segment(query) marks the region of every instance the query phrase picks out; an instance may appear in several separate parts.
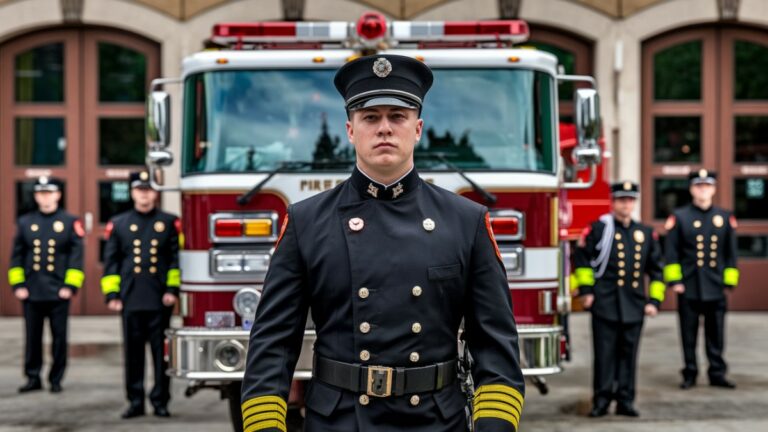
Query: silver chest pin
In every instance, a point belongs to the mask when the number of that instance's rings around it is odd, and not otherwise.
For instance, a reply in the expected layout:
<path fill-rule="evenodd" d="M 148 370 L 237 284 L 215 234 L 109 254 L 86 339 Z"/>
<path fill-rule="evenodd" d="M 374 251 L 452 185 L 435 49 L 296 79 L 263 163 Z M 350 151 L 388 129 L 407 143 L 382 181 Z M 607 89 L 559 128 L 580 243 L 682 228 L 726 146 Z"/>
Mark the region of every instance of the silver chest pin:
<path fill-rule="evenodd" d="M 434 230 L 435 228 L 435 223 L 431 218 L 427 218 L 423 220 L 423 227 L 426 231 L 430 232 Z"/>
<path fill-rule="evenodd" d="M 350 219 L 348 223 L 349 224 L 349 228 L 353 231 L 358 231 L 362 230 L 364 226 L 364 222 L 361 218 L 357 217 Z"/>

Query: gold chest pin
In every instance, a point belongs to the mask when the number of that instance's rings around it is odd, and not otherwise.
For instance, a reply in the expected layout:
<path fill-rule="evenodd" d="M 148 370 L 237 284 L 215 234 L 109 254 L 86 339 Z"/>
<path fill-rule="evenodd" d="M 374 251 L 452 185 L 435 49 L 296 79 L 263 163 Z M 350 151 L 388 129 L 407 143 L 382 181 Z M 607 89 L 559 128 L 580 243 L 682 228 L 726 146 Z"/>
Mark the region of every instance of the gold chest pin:
<path fill-rule="evenodd" d="M 720 215 L 714 215 L 712 221 L 714 225 L 714 226 L 719 228 L 723 226 L 724 224 L 724 220 L 722 216 Z"/>
<path fill-rule="evenodd" d="M 63 222 L 59 221 L 55 221 L 53 224 L 53 230 L 58 233 L 59 233 L 63 232 L 64 228 L 64 226 Z"/>
<path fill-rule="evenodd" d="M 364 227 L 364 220 L 358 217 L 354 218 L 350 219 L 348 223 L 350 230 L 357 232 L 357 231 L 361 231 Z"/>
<path fill-rule="evenodd" d="M 645 240 L 645 236 L 643 232 L 639 230 L 635 230 L 633 234 L 634 240 L 638 243 L 643 243 Z"/>
<path fill-rule="evenodd" d="M 165 231 L 165 224 L 161 221 L 157 221 L 154 225 L 154 230 L 159 233 Z"/>

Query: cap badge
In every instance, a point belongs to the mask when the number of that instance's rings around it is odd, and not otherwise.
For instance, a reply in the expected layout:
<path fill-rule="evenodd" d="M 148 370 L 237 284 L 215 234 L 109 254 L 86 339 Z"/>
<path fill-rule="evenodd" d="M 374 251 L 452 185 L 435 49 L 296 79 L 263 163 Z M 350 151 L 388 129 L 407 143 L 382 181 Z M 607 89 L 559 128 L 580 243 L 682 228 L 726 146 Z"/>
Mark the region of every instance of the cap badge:
<path fill-rule="evenodd" d="M 639 230 L 635 230 L 633 234 L 634 240 L 638 243 L 643 243 L 645 240 L 645 236 L 643 232 Z"/>
<path fill-rule="evenodd" d="M 63 222 L 59 221 L 55 221 L 53 224 L 53 230 L 58 233 L 62 232 L 64 230 L 64 226 Z"/>
<path fill-rule="evenodd" d="M 701 178 L 706 178 L 708 177 L 708 173 L 706 169 L 701 169 L 700 171 L 699 169 L 698 176 Z"/>
<path fill-rule="evenodd" d="M 350 219 L 348 223 L 351 230 L 356 232 L 362 230 L 364 226 L 364 222 L 361 218 L 357 217 Z"/>
<path fill-rule="evenodd" d="M 142 171 L 139 176 L 142 181 L 147 181 L 149 177 L 147 172 L 146 171 Z"/>
<path fill-rule="evenodd" d="M 377 198 L 378 192 L 379 189 L 371 183 L 370 182 L 367 191 L 367 193 L 374 197 L 375 198 Z"/>
<path fill-rule="evenodd" d="M 154 230 L 159 233 L 164 231 L 165 229 L 165 224 L 161 221 L 156 221 L 154 225 Z"/>
<path fill-rule="evenodd" d="M 374 74 L 380 78 L 386 78 L 390 74 L 392 70 L 392 66 L 390 61 L 383 57 L 379 57 L 374 63 L 373 66 L 373 70 Z"/>
<path fill-rule="evenodd" d="M 427 218 L 423 220 L 423 227 L 426 231 L 430 232 L 434 230 L 435 228 L 435 223 L 431 218 Z"/>
<path fill-rule="evenodd" d="M 629 182 L 625 182 L 623 185 L 623 189 L 626 191 L 630 191 L 632 188 L 632 184 Z"/>
<path fill-rule="evenodd" d="M 714 225 L 719 228 L 723 226 L 724 224 L 724 218 L 720 215 L 715 215 L 712 220 Z"/>
<path fill-rule="evenodd" d="M 402 183 L 398 183 L 392 190 L 392 197 L 393 199 L 396 198 L 404 192 L 404 188 Z"/>
<path fill-rule="evenodd" d="M 39 183 L 42 185 L 46 185 L 50 182 L 49 181 L 48 177 L 44 176 L 41 176 L 39 179 Z"/>

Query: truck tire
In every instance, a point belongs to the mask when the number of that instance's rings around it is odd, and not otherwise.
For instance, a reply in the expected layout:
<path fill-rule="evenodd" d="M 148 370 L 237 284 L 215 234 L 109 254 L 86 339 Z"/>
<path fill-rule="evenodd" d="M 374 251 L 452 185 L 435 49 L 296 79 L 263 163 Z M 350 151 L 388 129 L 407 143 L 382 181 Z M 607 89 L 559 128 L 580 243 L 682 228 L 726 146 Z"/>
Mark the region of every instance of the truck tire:
<path fill-rule="evenodd" d="M 241 393 L 241 382 L 239 381 L 228 383 L 224 392 L 228 402 L 230 418 L 234 432 L 243 432 L 243 424 L 240 395 Z"/>

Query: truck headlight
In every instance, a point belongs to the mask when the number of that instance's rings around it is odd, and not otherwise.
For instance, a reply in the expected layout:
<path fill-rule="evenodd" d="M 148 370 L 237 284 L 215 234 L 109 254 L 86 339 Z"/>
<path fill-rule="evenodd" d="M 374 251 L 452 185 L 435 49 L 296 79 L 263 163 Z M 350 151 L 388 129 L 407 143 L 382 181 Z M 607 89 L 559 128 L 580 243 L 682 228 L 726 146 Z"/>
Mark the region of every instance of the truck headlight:
<path fill-rule="evenodd" d="M 509 276 L 510 275 L 521 275 L 523 272 L 523 265 L 524 251 L 522 247 L 515 247 L 511 248 L 500 248 L 502 261 Z"/>
<path fill-rule="evenodd" d="M 261 295 L 259 291 L 251 287 L 247 287 L 239 290 L 235 295 L 233 301 L 233 306 L 236 312 L 242 317 L 254 317 Z"/>
<path fill-rule="evenodd" d="M 219 249 L 215 249 L 211 251 L 211 271 L 212 275 L 265 275 L 267 271 L 271 258 L 274 249 L 241 250 Z"/>
<path fill-rule="evenodd" d="M 217 368 L 224 372 L 233 372 L 243 368 L 245 362 L 246 354 L 244 346 L 238 340 L 227 340 L 219 343 L 214 349 L 214 363 Z"/>

